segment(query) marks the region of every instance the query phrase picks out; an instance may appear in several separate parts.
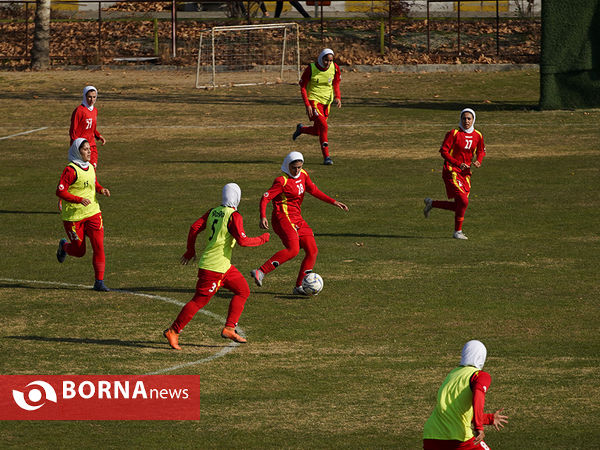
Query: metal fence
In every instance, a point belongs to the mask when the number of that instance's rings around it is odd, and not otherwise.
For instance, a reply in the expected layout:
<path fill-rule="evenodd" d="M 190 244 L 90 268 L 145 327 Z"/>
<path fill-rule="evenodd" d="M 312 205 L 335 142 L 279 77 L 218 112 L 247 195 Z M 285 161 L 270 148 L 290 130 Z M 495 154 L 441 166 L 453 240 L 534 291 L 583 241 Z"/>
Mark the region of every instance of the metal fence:
<path fill-rule="evenodd" d="M 197 54 L 199 35 L 214 26 L 289 21 L 294 14 L 301 28 L 302 61 L 310 61 L 322 46 L 335 48 L 341 64 L 402 64 L 455 62 L 457 57 L 467 62 L 502 62 L 537 63 L 540 43 L 540 19 L 501 16 L 497 0 L 495 15 L 483 18 L 463 17 L 460 5 L 480 0 L 427 0 L 427 17 L 407 18 L 403 0 L 374 1 L 370 10 L 350 14 L 325 12 L 324 5 L 335 4 L 338 0 L 312 2 L 313 18 L 303 18 L 294 11 L 286 13 L 282 19 L 264 16 L 257 1 L 185 2 L 153 2 L 138 0 L 110 2 L 93 0 L 80 2 L 89 5 L 98 5 L 90 12 L 52 10 L 50 53 L 52 65 L 83 64 L 91 65 L 149 63 L 193 65 Z M 35 0 L 0 1 L 0 65 L 16 67 L 28 64 L 33 39 Z M 456 17 L 430 17 L 430 2 L 458 4 Z M 77 5 L 74 1 L 58 2 L 52 4 Z M 276 2 L 265 2 L 271 11 Z M 344 0 L 349 3 L 361 0 Z"/>

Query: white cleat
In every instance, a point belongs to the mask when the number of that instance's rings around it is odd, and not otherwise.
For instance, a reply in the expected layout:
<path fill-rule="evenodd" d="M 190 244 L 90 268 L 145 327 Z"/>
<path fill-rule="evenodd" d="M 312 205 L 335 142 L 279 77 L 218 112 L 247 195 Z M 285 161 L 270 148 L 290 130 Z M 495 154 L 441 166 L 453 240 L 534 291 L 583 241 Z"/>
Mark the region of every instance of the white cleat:
<path fill-rule="evenodd" d="M 455 231 L 453 235 L 453 238 L 456 239 L 464 240 L 468 240 L 468 237 L 465 235 L 464 234 L 462 230 L 458 231 Z"/>
<path fill-rule="evenodd" d="M 256 270 L 252 270 L 250 274 L 251 276 L 254 280 L 257 286 L 262 287 L 263 282 L 264 274 L 260 269 L 254 269 Z"/>
<path fill-rule="evenodd" d="M 430 198 L 426 198 L 424 199 L 425 207 L 423 211 L 425 219 L 426 218 L 428 218 L 431 210 L 433 208 L 432 204 L 433 200 Z"/>
<path fill-rule="evenodd" d="M 297 286 L 293 288 L 292 295 L 297 295 L 308 296 L 308 295 L 304 290 L 302 286 Z"/>

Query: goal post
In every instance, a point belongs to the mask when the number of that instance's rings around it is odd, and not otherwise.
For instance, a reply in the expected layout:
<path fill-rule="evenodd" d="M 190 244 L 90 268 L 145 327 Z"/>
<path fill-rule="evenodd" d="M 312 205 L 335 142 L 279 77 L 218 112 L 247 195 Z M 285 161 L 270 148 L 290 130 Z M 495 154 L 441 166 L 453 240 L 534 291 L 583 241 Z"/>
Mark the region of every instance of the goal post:
<path fill-rule="evenodd" d="M 225 26 L 213 27 L 209 32 L 201 34 L 199 42 L 196 78 L 196 88 L 214 88 L 222 86 L 241 86 L 282 83 L 297 83 L 300 77 L 299 25 L 295 23 L 282 23 L 276 24 Z"/>

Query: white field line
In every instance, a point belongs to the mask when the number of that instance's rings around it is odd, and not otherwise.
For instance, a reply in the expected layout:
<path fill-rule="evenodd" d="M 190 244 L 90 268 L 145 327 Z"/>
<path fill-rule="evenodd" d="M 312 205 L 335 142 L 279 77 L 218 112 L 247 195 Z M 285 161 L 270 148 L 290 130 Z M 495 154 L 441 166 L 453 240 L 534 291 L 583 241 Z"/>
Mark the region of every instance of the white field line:
<path fill-rule="evenodd" d="M 1 140 L 12 138 L 18 136 L 32 133 L 50 128 L 48 127 L 43 127 L 39 128 L 14 134 L 8 136 L 0 137 L 0 141 Z"/>
<path fill-rule="evenodd" d="M 224 356 L 240 345 L 239 343 L 231 341 L 228 345 L 212 355 L 198 360 L 180 364 L 162 369 L 157 371 L 144 374 L 145 375 L 155 375 L 177 370 L 181 368 L 202 364 Z M 58 286 L 84 288 L 91 289 L 91 286 L 87 285 L 48 281 L 31 280 L 4 278 L 0 278 L 0 281 Z M 128 294 L 140 297 L 153 299 L 176 305 L 181 307 L 186 304 L 168 297 L 117 289 L 113 289 L 110 291 Z M 225 319 L 217 314 L 201 308 L 198 312 L 203 314 L 223 323 Z M 245 333 L 241 328 L 237 327 L 236 329 L 240 335 L 245 337 Z"/>

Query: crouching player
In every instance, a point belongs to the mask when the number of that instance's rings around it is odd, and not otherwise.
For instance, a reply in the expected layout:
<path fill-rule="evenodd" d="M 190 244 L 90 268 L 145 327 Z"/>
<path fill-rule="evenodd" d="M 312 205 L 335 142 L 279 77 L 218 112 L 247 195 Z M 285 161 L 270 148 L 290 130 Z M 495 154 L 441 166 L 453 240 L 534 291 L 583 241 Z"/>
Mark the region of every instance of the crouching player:
<path fill-rule="evenodd" d="M 221 336 L 239 343 L 246 343 L 246 339 L 239 335 L 235 329 L 250 293 L 248 283 L 236 267 L 231 264 L 232 250 L 236 243 L 245 247 L 254 247 L 262 245 L 269 241 L 269 232 L 257 237 L 246 237 L 243 226 L 243 219 L 237 208 L 241 199 L 241 189 L 236 183 L 229 183 L 222 189 L 222 205 L 208 211 L 191 226 L 188 236 L 187 245 L 187 250 L 181 258 L 181 264 L 187 265 L 190 260 L 195 259 L 195 244 L 198 233 L 208 228 L 206 245 L 199 262 L 198 278 L 195 295 L 182 309 L 178 316 L 172 324 L 163 334 L 172 348 L 180 350 L 179 341 L 179 335 L 200 308 L 204 307 L 222 286 L 234 293 L 229 305 L 228 315 Z"/>

